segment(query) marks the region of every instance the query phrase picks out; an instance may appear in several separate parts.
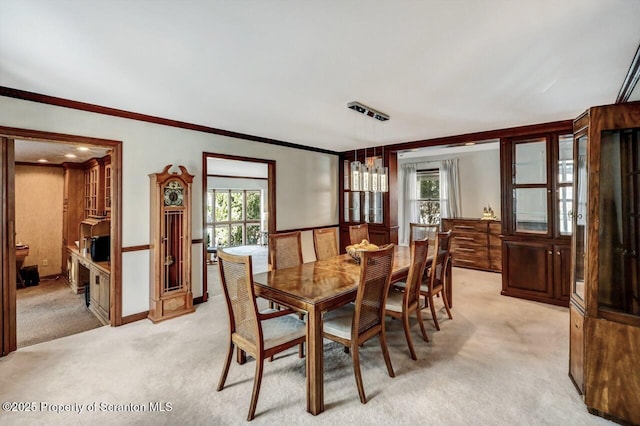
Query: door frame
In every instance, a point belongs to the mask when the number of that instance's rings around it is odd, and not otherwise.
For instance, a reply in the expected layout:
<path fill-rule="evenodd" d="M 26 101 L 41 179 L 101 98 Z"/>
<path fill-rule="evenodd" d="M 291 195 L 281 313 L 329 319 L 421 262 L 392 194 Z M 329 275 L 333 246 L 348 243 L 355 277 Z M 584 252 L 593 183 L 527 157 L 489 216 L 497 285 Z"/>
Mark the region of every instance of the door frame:
<path fill-rule="evenodd" d="M 0 319 L 1 338 L 0 356 L 4 356 L 17 349 L 16 318 L 15 249 L 15 176 L 14 139 L 81 145 L 96 145 L 111 148 L 112 176 L 111 237 L 112 249 L 110 283 L 110 325 L 115 326 L 122 325 L 122 197 L 122 141 L 25 129 L 0 126 L 0 139 L 2 143 L 0 161 L 0 192 L 2 199 L 0 218 L 2 225 L 0 232 L 3 243 L 0 249 L 2 272 L 1 296 L 2 312 Z"/>
<path fill-rule="evenodd" d="M 267 184 L 268 190 L 267 211 L 269 215 L 267 227 L 268 234 L 274 233 L 276 229 L 276 161 L 272 160 L 231 155 L 203 152 L 202 159 L 202 217 L 203 253 L 202 263 L 203 271 L 203 292 L 201 301 L 206 302 L 208 298 L 207 253 L 206 241 L 205 234 L 206 236 L 207 194 L 207 179 L 208 175 L 207 160 L 209 158 L 225 159 L 229 160 L 267 164 Z"/>

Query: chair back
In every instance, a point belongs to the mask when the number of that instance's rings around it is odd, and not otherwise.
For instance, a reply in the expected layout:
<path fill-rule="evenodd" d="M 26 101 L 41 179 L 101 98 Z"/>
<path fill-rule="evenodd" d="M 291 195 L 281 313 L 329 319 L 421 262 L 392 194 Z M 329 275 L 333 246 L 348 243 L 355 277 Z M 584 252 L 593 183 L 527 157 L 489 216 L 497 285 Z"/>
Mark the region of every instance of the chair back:
<path fill-rule="evenodd" d="M 272 269 L 282 269 L 300 265 L 303 263 L 301 244 L 301 233 L 298 231 L 293 232 L 273 234 L 269 235 L 269 259 Z"/>
<path fill-rule="evenodd" d="M 368 228 L 368 224 L 364 223 L 366 224 L 354 225 L 350 226 L 349 229 L 350 244 L 352 245 L 360 243 L 364 240 L 370 241 L 369 233 Z"/>
<path fill-rule="evenodd" d="M 432 264 L 430 269 L 429 290 L 433 295 L 434 290 L 444 285 L 447 272 L 450 260 L 451 231 L 445 232 L 438 232 L 434 246 L 435 247 Z"/>
<path fill-rule="evenodd" d="M 321 228 L 313 230 L 314 243 L 314 247 L 317 260 L 321 260 L 339 255 L 338 242 L 338 228 Z"/>
<path fill-rule="evenodd" d="M 420 290 L 427 261 L 430 240 L 426 239 L 413 241 L 410 247 L 411 258 L 410 262 L 410 266 L 407 278 L 403 299 L 403 303 L 406 307 L 419 300 L 420 296 Z"/>
<path fill-rule="evenodd" d="M 248 342 L 258 346 L 261 341 L 261 330 L 258 318 L 258 312 L 252 278 L 251 256 L 233 255 L 218 249 L 218 260 L 220 279 L 228 310 L 231 335 L 236 334 Z"/>
<path fill-rule="evenodd" d="M 430 224 L 410 223 L 410 238 L 409 245 L 414 241 L 421 240 L 427 238 L 433 243 L 435 240 L 436 235 L 440 230 L 440 225 L 436 224 Z"/>
<path fill-rule="evenodd" d="M 394 257 L 394 244 L 389 245 L 376 251 L 363 251 L 360 269 L 360 279 L 356 297 L 354 319 L 352 323 L 352 339 L 377 326 L 382 325 L 385 317 L 385 309 L 386 299 L 390 284 Z"/>

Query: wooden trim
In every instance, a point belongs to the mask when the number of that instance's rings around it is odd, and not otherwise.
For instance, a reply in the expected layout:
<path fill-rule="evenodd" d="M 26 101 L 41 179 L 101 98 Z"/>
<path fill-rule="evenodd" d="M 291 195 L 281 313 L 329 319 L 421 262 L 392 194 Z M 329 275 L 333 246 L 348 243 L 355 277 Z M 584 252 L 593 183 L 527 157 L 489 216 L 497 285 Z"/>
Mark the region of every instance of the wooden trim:
<path fill-rule="evenodd" d="M 205 220 L 207 214 L 206 210 L 207 180 L 207 176 L 221 176 L 223 175 L 207 174 L 208 167 L 207 162 L 207 158 L 215 158 L 227 160 L 267 164 L 267 189 L 268 193 L 267 208 L 269 215 L 269 221 L 267 225 L 267 229 L 269 233 L 273 233 L 276 228 L 276 160 L 257 158 L 207 152 L 203 152 L 202 157 L 202 171 L 203 175 L 202 184 L 202 210 L 203 224 L 202 233 L 203 237 L 202 241 L 204 244 L 204 237 L 206 234 L 206 228 L 207 224 Z M 208 298 L 207 252 L 205 248 L 203 251 L 202 273 L 203 279 L 203 295 L 199 298 L 194 299 L 194 303 L 199 303 L 206 302 Z M 252 177 L 248 179 L 265 179 L 263 178 L 254 178 Z M 239 176 L 223 176 L 236 178 Z M 339 155 L 337 152 L 333 154 Z M 195 301 L 201 299 L 201 301 Z"/>
<path fill-rule="evenodd" d="M 318 226 L 312 227 L 298 228 L 283 230 L 277 230 L 276 233 L 286 233 L 297 232 L 312 231 L 316 229 L 332 228 L 334 227 L 339 228 L 340 226 L 339 224 L 335 224 L 333 225 L 328 225 Z"/>
<path fill-rule="evenodd" d="M 134 322 L 145 319 L 148 317 L 148 311 L 143 311 L 145 312 L 141 312 L 123 317 L 122 316 L 122 320 L 121 325 L 125 325 Z"/>
<path fill-rule="evenodd" d="M 12 98 L 52 105 L 122 118 L 162 125 L 229 137 L 297 149 L 333 155 L 338 155 L 338 152 L 273 139 L 226 130 L 154 116 L 122 110 L 51 96 L 25 91 L 4 86 L 0 86 L 0 96 L 4 96 Z"/>
<path fill-rule="evenodd" d="M 635 327 L 640 327 L 640 317 L 633 315 L 620 312 L 609 311 L 602 309 L 598 309 L 598 317 L 611 321 L 622 324 L 629 325 Z"/>
<path fill-rule="evenodd" d="M 624 79 L 616 99 L 616 103 L 623 103 L 627 102 L 635 87 L 640 77 L 640 46 L 639 46 L 633 58 L 627 73 Z"/>
<path fill-rule="evenodd" d="M 208 297 L 206 297 L 203 295 L 204 296 L 197 297 L 193 299 L 193 303 L 194 305 L 203 303 L 207 301 Z"/>
<path fill-rule="evenodd" d="M 12 139 L 5 137 L 0 137 L 0 218 L 2 222 L 0 229 L 0 240 L 2 244 L 0 248 L 1 279 L 0 290 L 0 333 L 0 356 L 4 356 L 17 349 L 16 318 L 16 289 L 15 230 L 15 201 L 14 192 L 15 186 L 14 179 L 15 175 L 14 158 L 14 144 Z"/>
<path fill-rule="evenodd" d="M 192 246 L 194 244 L 202 244 L 204 243 L 204 239 L 202 238 L 198 238 L 200 239 L 192 239 L 192 244 L 191 242 Z"/>
<path fill-rule="evenodd" d="M 467 142 L 473 142 L 511 137 L 534 136 L 548 133 L 561 132 L 572 129 L 573 119 L 560 121 L 520 126 L 495 130 L 486 131 L 450 136 L 399 143 L 375 147 L 368 147 L 367 149 L 384 149 L 390 152 L 406 150 L 434 146 L 456 144 L 463 144 Z M 348 157 L 353 154 L 353 149 L 342 153 Z"/>
<path fill-rule="evenodd" d="M 132 246 L 122 247 L 122 253 L 129 252 L 141 251 L 148 250 L 150 249 L 150 245 L 148 244 L 144 245 L 142 245 Z"/>
<path fill-rule="evenodd" d="M 15 166 L 22 166 L 39 167 L 60 168 L 66 168 L 61 164 L 42 163 L 34 162 L 14 162 Z"/>
<path fill-rule="evenodd" d="M 19 128 L 0 126 L 0 135 L 13 139 L 19 139 L 83 145 L 97 145 L 111 148 L 112 180 L 113 195 L 111 213 L 111 246 L 112 250 L 111 257 L 110 290 L 110 325 L 115 326 L 122 325 L 122 252 L 121 248 L 122 238 L 122 210 L 121 206 L 122 186 L 122 141 L 73 135 Z M 15 303 L 15 294 L 10 298 L 9 303 Z M 3 165 L 5 168 L 14 167 L 14 163 Z M 2 226 L 6 226 L 4 217 Z M 12 327 L 15 334 L 15 322 Z M 0 95 L 3 89 L 0 85 Z M 7 268 L 3 264 L 3 269 Z M 8 330 L 3 330 L 4 334 Z"/>
<path fill-rule="evenodd" d="M 207 174 L 207 178 L 210 177 L 232 178 L 237 179 L 243 179 L 260 180 L 264 180 L 268 181 L 268 178 L 253 177 L 247 176 L 237 176 L 225 175 L 211 174 Z"/>

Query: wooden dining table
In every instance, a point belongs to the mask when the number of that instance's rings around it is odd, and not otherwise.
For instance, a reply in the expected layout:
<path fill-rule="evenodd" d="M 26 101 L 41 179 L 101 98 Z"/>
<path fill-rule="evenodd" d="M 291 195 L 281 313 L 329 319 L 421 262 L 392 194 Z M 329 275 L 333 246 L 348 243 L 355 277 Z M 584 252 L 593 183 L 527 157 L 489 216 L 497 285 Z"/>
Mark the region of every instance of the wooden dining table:
<path fill-rule="evenodd" d="M 289 268 L 274 270 L 254 275 L 254 287 L 258 296 L 307 314 L 306 337 L 307 348 L 306 361 L 307 411 L 315 415 L 324 411 L 323 376 L 324 369 L 323 360 L 323 332 L 322 313 L 336 308 L 355 300 L 359 281 L 360 267 L 347 253 L 327 259 L 307 263 Z M 410 249 L 406 246 L 395 246 L 392 282 L 399 281 L 407 276 L 410 263 Z"/>

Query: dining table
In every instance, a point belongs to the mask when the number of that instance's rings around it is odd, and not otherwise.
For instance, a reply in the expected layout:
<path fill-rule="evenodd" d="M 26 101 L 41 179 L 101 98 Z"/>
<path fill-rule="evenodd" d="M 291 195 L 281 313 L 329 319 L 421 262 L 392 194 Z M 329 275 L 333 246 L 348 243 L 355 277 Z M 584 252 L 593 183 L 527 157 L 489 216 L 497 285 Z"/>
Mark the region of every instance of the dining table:
<path fill-rule="evenodd" d="M 360 266 L 348 253 L 333 257 L 301 264 L 297 266 L 255 274 L 253 278 L 256 295 L 306 314 L 306 389 L 307 411 L 314 415 L 324 412 L 324 393 L 323 331 L 322 316 L 324 312 L 337 308 L 355 300 L 360 276 Z M 396 282 L 407 277 L 410 264 L 410 247 L 397 245 L 394 248 L 394 259 L 391 282 Z M 448 293 L 451 286 L 447 285 Z"/>

